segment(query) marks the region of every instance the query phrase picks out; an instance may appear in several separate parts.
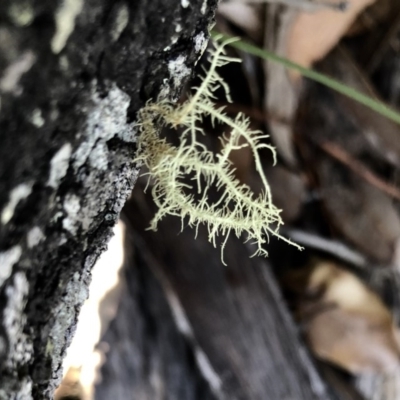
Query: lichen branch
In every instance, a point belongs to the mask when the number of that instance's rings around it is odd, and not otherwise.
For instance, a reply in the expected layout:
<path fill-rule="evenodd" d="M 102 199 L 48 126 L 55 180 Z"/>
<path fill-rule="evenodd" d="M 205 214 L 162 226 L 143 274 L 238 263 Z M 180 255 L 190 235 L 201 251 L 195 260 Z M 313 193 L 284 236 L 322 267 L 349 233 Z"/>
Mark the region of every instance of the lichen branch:
<path fill-rule="evenodd" d="M 259 151 L 263 148 L 269 149 L 276 160 L 275 148 L 263 142 L 267 136 L 260 131 L 250 130 L 250 120 L 241 113 L 233 119 L 226 114 L 223 107 L 215 106 L 215 90 L 222 88 L 230 102 L 229 88 L 217 71 L 219 67 L 239 60 L 225 55 L 225 46 L 231 43 L 232 39 L 217 43 L 215 50 L 211 52 L 212 57 L 210 66 L 200 85 L 184 104 L 176 106 L 166 101 L 148 104 L 140 111 L 139 120 L 140 134 L 137 160 L 141 160 L 148 168 L 149 174 L 154 181 L 151 193 L 158 208 L 150 227 L 155 230 L 158 222 L 166 215 L 174 215 L 183 219 L 188 218 L 188 224 L 197 229 L 200 224 L 207 225 L 209 241 L 215 246 L 217 235 L 225 236 L 222 246 L 222 252 L 230 233 L 234 232 L 238 238 L 244 231 L 257 246 L 256 255 L 268 255 L 263 247 L 271 234 L 289 243 L 293 243 L 278 233 L 279 227 L 283 224 L 279 211 L 273 203 L 271 192 L 263 170 Z M 235 170 L 229 157 L 231 152 L 249 146 L 254 157 L 256 169 L 263 184 L 263 191 L 257 197 L 246 184 L 239 183 L 234 174 Z M 210 117 L 213 124 L 218 121 L 230 128 L 230 134 L 221 136 L 222 145 L 220 153 L 215 154 L 206 148 L 196 137 L 203 132 L 200 125 L 205 117 Z M 160 122 L 164 125 L 183 128 L 177 147 L 170 144 L 158 134 Z M 211 188 L 217 189 L 221 196 L 212 204 L 209 200 Z M 183 183 L 191 176 L 193 184 Z M 192 193 L 196 188 L 200 199 Z"/>

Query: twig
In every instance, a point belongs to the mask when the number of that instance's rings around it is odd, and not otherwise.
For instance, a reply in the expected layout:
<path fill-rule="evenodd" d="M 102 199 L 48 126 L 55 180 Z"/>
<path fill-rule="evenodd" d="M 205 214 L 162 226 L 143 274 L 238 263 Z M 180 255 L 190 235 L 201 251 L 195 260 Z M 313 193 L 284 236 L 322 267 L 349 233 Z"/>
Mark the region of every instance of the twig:
<path fill-rule="evenodd" d="M 384 181 L 369 169 L 362 163 L 354 158 L 342 148 L 336 144 L 328 141 L 326 141 L 317 143 L 320 148 L 321 148 L 328 154 L 348 167 L 355 173 L 361 177 L 366 181 L 379 189 L 395 199 L 400 200 L 400 190 L 395 187 Z"/>
<path fill-rule="evenodd" d="M 294 241 L 306 247 L 312 248 L 316 250 L 323 251 L 357 267 L 364 268 L 368 265 L 368 261 L 365 256 L 347 246 L 343 243 L 339 241 L 325 238 L 312 233 L 296 229 L 284 228 L 280 231 Z"/>
<path fill-rule="evenodd" d="M 294 7 L 300 9 L 311 11 L 315 11 L 321 9 L 332 9 L 336 11 L 343 12 L 348 8 L 348 1 L 344 0 L 283 0 L 245 0 L 244 2 L 260 4 L 261 3 L 276 3 Z M 243 0 L 230 0 L 230 2 L 243 2 Z"/>

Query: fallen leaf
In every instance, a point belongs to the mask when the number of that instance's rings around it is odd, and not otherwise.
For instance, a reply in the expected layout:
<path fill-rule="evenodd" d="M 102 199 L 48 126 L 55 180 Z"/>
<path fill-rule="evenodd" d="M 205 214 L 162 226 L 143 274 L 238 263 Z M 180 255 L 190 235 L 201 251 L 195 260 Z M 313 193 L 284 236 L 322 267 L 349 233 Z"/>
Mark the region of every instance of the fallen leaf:
<path fill-rule="evenodd" d="M 287 35 L 286 41 L 287 55 L 289 59 L 306 67 L 311 67 L 314 62 L 323 58 L 338 42 L 343 37 L 354 22 L 361 11 L 362 11 L 376 0 L 351 0 L 346 10 L 340 12 L 329 9 L 323 9 L 314 13 L 304 12 L 298 12 L 293 19 Z M 292 72 L 292 76 L 297 77 L 296 73 Z"/>
<path fill-rule="evenodd" d="M 329 8 L 324 8 L 313 12 L 309 12 L 274 4 L 267 6 L 265 38 L 265 44 L 268 49 L 279 55 L 287 58 L 305 67 L 311 67 L 314 62 L 323 58 L 339 41 L 353 23 L 361 11 L 374 2 L 374 0 L 349 0 L 349 5 L 345 11 L 339 11 Z M 293 167 L 297 167 L 297 159 L 293 144 L 291 123 L 298 103 L 301 81 L 299 73 L 292 70 L 288 72 L 283 66 L 269 61 L 264 62 L 267 88 L 264 102 L 268 115 L 272 115 L 274 120 L 270 122 L 271 135 L 279 153 L 283 157 L 287 164 Z"/>
<path fill-rule="evenodd" d="M 253 4 L 247 4 L 244 2 L 220 2 L 218 9 L 218 13 L 232 23 L 244 31 L 249 37 L 257 42 L 259 42 L 263 35 L 263 16 L 260 10 L 260 6 Z"/>
<path fill-rule="evenodd" d="M 313 351 L 319 357 L 335 364 L 354 374 L 359 374 L 385 372 L 395 369 L 399 364 L 400 355 L 398 346 L 394 336 L 392 322 L 376 320 L 368 316 L 337 308 L 317 314 L 309 323 L 307 337 Z"/>
<path fill-rule="evenodd" d="M 348 271 L 330 262 L 321 261 L 314 266 L 306 287 L 305 293 L 311 300 L 303 300 L 301 306 L 303 318 L 307 318 L 306 327 L 306 336 L 312 350 L 317 356 L 341 367 L 354 374 L 376 373 L 392 371 L 399 366 L 400 356 L 400 351 L 398 339 L 398 330 L 395 326 L 390 312 L 378 296 L 357 277 Z M 319 294 L 316 298 L 315 293 Z"/>

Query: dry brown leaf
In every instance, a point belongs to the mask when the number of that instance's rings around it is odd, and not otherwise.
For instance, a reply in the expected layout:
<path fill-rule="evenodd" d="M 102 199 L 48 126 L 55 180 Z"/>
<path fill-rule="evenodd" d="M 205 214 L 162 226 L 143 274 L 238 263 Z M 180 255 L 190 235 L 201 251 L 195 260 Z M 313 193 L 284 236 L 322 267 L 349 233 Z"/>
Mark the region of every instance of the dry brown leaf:
<path fill-rule="evenodd" d="M 259 42 L 263 35 L 263 15 L 260 11 L 260 7 L 253 4 L 247 4 L 243 2 L 221 2 L 218 8 L 218 13 L 232 23 L 240 28 L 252 39 Z"/>
<path fill-rule="evenodd" d="M 310 294 L 320 293 L 320 297 L 312 303 L 304 303 L 303 308 L 311 316 L 307 323 L 306 335 L 312 350 L 319 357 L 340 366 L 352 373 L 356 374 L 384 372 L 390 371 L 399 366 L 400 356 L 399 344 L 397 338 L 398 332 L 394 325 L 392 315 L 377 295 L 373 292 L 359 279 L 353 274 L 341 268 L 330 262 L 319 262 L 314 268 L 310 276 L 306 290 Z"/>
<path fill-rule="evenodd" d="M 289 7 L 284 7 L 273 4 L 267 7 L 265 38 L 265 43 L 268 49 L 281 56 L 286 57 L 306 67 L 310 67 L 316 61 L 324 57 L 337 43 L 346 32 L 362 10 L 375 1 L 373 0 L 349 0 L 349 6 L 346 11 L 340 12 L 327 8 L 312 12 L 302 11 Z M 275 120 L 270 122 L 271 135 L 279 153 L 290 166 L 296 167 L 297 160 L 293 145 L 291 124 L 298 102 L 298 97 L 300 82 L 300 75 L 292 70 L 289 74 L 283 66 L 270 62 L 265 62 L 266 84 L 267 89 L 264 103 L 268 114 L 273 116 Z"/>
<path fill-rule="evenodd" d="M 357 17 L 359 13 L 376 0 L 351 0 L 347 9 L 343 12 L 339 12 L 328 9 L 325 9 L 312 13 L 301 11 L 293 19 L 287 35 L 286 43 L 287 53 L 287 57 L 293 61 L 306 67 L 311 67 L 314 62 L 323 58 L 338 42 L 346 33 Z M 300 76 L 291 71 L 292 76 Z"/>
<path fill-rule="evenodd" d="M 318 314 L 310 323 L 308 337 L 311 347 L 317 356 L 341 367 L 354 374 L 385 372 L 395 369 L 399 362 L 399 350 L 392 331 L 391 323 L 377 322 L 366 316 L 337 308 Z"/>
<path fill-rule="evenodd" d="M 371 316 L 371 318 L 379 317 L 382 320 L 391 320 L 391 314 L 387 308 L 375 293 L 371 290 L 356 276 L 350 272 L 338 266 L 331 262 L 326 262 L 322 261 L 315 266 L 308 282 L 307 290 L 311 292 L 317 292 L 322 286 L 324 290 L 322 297 L 322 301 L 329 304 L 334 304 L 342 309 L 353 312 Z"/>

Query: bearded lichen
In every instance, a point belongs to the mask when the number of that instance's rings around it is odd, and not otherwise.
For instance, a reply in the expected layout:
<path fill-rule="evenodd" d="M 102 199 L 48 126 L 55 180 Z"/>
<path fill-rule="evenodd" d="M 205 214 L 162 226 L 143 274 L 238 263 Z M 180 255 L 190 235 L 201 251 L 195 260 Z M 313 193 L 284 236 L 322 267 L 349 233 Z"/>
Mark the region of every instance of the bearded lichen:
<path fill-rule="evenodd" d="M 201 80 L 201 84 L 194 88 L 193 92 L 183 104 L 176 105 L 164 100 L 159 102 L 150 102 L 140 111 L 138 124 L 140 131 L 137 160 L 145 164 L 152 182 L 152 195 L 158 208 L 150 227 L 155 230 L 159 221 L 166 215 L 178 216 L 197 229 L 200 224 L 207 225 L 209 241 L 215 246 L 217 235 L 223 235 L 222 252 L 230 233 L 235 233 L 239 237 L 243 232 L 258 246 L 255 255 L 268 255 L 263 245 L 269 240 L 269 235 L 273 235 L 288 242 L 292 243 L 278 233 L 279 227 L 283 224 L 279 209 L 273 204 L 270 188 L 263 170 L 260 155 L 261 148 L 271 150 L 275 163 L 276 155 L 274 148 L 265 142 L 267 135 L 260 131 L 251 129 L 249 119 L 240 112 L 233 118 L 226 113 L 224 107 L 217 107 L 215 92 L 220 89 L 224 90 L 227 100 L 231 101 L 228 86 L 216 69 L 229 63 L 241 61 L 226 54 L 225 47 L 235 39 L 229 39 L 222 42 L 215 41 L 215 49 L 210 52 L 210 67 Z M 235 169 L 230 159 L 231 152 L 249 147 L 254 158 L 255 166 L 264 188 L 257 197 L 248 186 L 240 182 L 235 176 Z M 224 124 L 229 130 L 229 134 L 221 135 L 221 150 L 216 154 L 208 149 L 198 138 L 204 134 L 202 123 L 207 116 L 214 123 Z M 161 126 L 169 126 L 180 131 L 177 145 L 170 144 L 166 139 L 159 136 Z M 221 194 L 216 201 L 210 202 L 210 193 L 213 187 Z"/>

